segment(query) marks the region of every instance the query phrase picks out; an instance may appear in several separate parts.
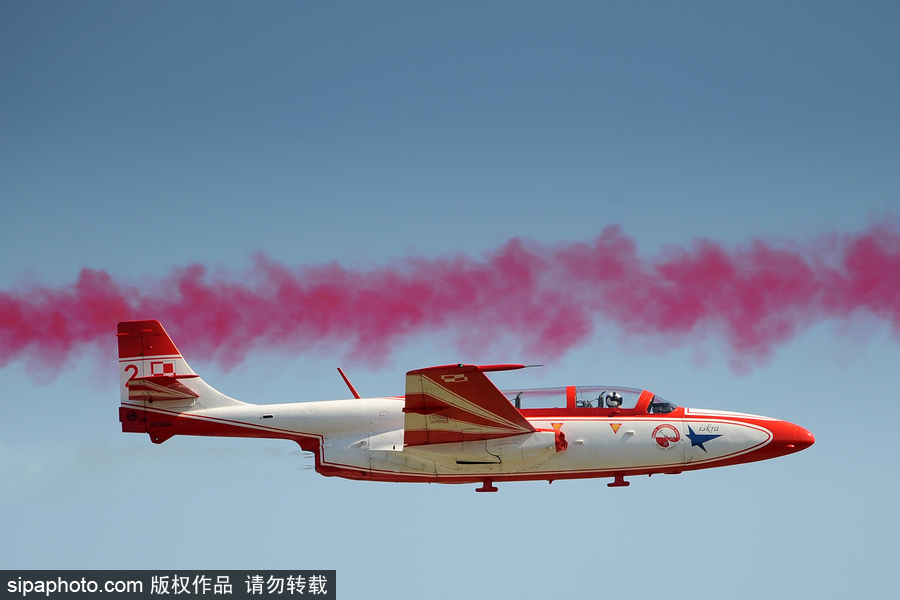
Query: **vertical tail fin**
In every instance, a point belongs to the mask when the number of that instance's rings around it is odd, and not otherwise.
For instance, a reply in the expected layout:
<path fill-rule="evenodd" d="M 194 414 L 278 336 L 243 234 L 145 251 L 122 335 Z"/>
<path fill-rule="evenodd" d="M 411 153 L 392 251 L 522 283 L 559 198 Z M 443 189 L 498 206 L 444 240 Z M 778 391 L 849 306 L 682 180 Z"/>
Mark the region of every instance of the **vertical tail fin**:
<path fill-rule="evenodd" d="M 187 433 L 174 429 L 162 429 L 163 426 L 172 425 L 171 421 L 148 421 L 148 414 L 159 414 L 174 415 L 206 408 L 244 404 L 219 392 L 204 382 L 189 366 L 159 321 L 153 320 L 119 322 L 117 329 L 121 402 L 119 413 L 122 430 L 126 432 L 148 432 L 154 442 L 161 443 L 176 433 Z"/>
<path fill-rule="evenodd" d="M 153 320 L 138 321 L 119 322 L 117 331 L 120 372 L 120 385 L 121 401 L 164 400 L 172 400 L 179 397 L 179 388 L 184 388 L 180 393 L 196 399 L 197 395 L 178 381 L 182 379 L 198 377 L 184 359 L 159 321 Z"/>

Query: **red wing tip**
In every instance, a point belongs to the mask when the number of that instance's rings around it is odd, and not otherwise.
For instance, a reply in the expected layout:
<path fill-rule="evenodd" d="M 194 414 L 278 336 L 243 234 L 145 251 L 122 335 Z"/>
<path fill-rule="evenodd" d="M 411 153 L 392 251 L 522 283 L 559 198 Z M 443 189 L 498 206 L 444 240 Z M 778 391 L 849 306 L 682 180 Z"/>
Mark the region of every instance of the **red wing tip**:
<path fill-rule="evenodd" d="M 522 369 L 531 366 L 539 366 L 541 365 L 507 364 L 475 365 L 470 364 L 459 363 L 453 364 L 435 366 L 417 369 L 407 373 L 411 375 L 431 372 L 449 370 L 458 372 L 475 370 L 483 372 L 491 372 L 513 370 Z"/>
<path fill-rule="evenodd" d="M 504 371 L 511 370 L 515 370 L 525 368 L 529 365 L 519 364 L 495 364 L 493 365 L 482 365 L 477 367 L 480 371 L 485 372 Z"/>

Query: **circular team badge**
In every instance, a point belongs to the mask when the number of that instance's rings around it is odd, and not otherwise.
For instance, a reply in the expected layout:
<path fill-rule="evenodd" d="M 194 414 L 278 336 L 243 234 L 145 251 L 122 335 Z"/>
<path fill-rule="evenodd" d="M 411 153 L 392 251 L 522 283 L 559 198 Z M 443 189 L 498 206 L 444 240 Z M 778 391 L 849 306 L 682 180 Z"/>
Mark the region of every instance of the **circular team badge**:
<path fill-rule="evenodd" d="M 655 428 L 652 434 L 652 437 L 657 448 L 661 450 L 668 451 L 674 449 L 680 441 L 681 437 L 677 428 L 670 424 L 662 424 Z"/>

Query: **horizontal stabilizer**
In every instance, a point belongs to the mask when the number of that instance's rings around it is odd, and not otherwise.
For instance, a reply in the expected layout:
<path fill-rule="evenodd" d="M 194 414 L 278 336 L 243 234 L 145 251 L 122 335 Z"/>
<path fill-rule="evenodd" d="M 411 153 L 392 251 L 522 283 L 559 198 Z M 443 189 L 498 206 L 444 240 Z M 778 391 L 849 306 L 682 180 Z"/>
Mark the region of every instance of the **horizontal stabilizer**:
<path fill-rule="evenodd" d="M 129 380 L 126 384 L 129 400 L 134 401 L 148 401 L 152 402 L 159 401 L 188 400 L 200 397 L 197 393 L 178 381 L 175 377 L 167 376 L 152 376 L 143 378 L 136 378 Z"/>

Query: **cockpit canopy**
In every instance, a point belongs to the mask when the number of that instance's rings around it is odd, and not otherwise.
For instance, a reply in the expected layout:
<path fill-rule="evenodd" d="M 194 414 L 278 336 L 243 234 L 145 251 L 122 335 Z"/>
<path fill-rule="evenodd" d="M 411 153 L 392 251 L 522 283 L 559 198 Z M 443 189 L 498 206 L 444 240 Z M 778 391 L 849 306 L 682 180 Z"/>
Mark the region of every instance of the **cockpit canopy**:
<path fill-rule="evenodd" d="M 663 399 L 658 396 L 654 396 L 649 403 L 647 412 L 653 414 L 665 414 L 674 411 L 678 406 Z"/>
<path fill-rule="evenodd" d="M 519 409 L 552 408 L 584 408 L 635 409 L 643 394 L 648 393 L 638 389 L 612 386 L 571 386 L 564 388 L 549 388 L 522 390 L 509 390 L 501 392 Z M 677 406 L 653 394 L 646 411 L 653 414 L 664 414 L 674 411 Z"/>

